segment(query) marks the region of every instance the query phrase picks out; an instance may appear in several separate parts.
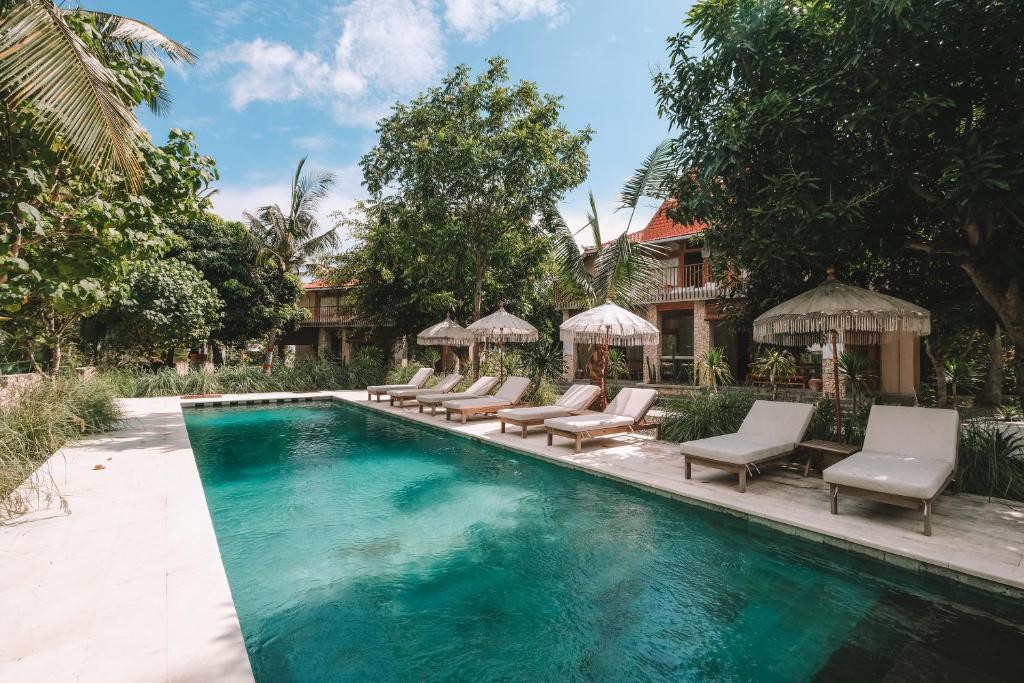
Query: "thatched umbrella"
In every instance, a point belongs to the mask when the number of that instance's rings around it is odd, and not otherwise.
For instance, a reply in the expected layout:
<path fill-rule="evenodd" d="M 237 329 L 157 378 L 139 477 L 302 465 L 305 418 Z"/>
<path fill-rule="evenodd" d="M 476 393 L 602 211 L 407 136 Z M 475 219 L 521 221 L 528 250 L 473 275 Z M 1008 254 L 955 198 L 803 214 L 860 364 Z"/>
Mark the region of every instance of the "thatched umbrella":
<path fill-rule="evenodd" d="M 845 342 L 868 344 L 878 343 L 883 333 L 900 333 L 926 337 L 930 332 L 930 313 L 926 309 L 898 298 L 846 284 L 834 278 L 834 269 L 829 268 L 826 281 L 817 287 L 777 306 L 762 314 L 753 323 L 753 337 L 755 341 L 790 346 L 802 346 L 831 342 L 833 372 L 835 383 L 835 408 L 838 437 L 842 440 L 844 435 L 839 386 L 839 370 L 837 344 L 840 338 Z"/>
<path fill-rule="evenodd" d="M 642 346 L 659 344 L 660 333 L 657 327 L 645 319 L 609 301 L 574 316 L 560 325 L 560 339 L 564 342 L 586 344 L 604 344 L 604 357 L 601 375 L 601 404 L 602 409 L 607 405 L 606 382 L 609 356 L 608 349 L 609 345 L 622 346 Z"/>
<path fill-rule="evenodd" d="M 538 330 L 528 322 L 505 311 L 504 306 L 500 305 L 499 310 L 472 323 L 466 329 L 479 341 L 496 341 L 499 346 L 500 359 L 499 364 L 499 379 L 503 382 L 503 347 L 505 342 L 519 343 L 534 342 L 539 338 Z"/>
<path fill-rule="evenodd" d="M 475 341 L 473 334 L 451 319 L 450 314 L 444 320 L 420 332 L 417 336 L 417 344 L 425 346 L 437 345 L 441 347 L 441 358 L 442 372 L 446 370 L 445 359 L 448 346 L 468 347 Z"/>

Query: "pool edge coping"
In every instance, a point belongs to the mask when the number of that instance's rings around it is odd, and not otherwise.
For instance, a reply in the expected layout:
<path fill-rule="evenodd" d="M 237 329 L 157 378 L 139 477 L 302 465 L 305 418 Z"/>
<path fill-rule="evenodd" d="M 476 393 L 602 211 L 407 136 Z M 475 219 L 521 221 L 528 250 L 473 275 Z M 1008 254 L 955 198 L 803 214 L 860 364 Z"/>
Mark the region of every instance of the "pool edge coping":
<path fill-rule="evenodd" d="M 722 503 L 667 489 L 623 475 L 596 469 L 588 464 L 555 458 L 481 435 L 459 431 L 448 423 L 425 421 L 404 413 L 387 410 L 387 404 L 377 405 L 332 392 L 296 392 L 294 396 L 265 398 L 237 398 L 181 399 L 182 408 L 194 409 L 251 405 L 274 405 L 288 403 L 323 401 L 336 401 L 464 438 L 520 455 L 524 455 L 566 468 L 582 472 L 705 509 L 723 513 L 809 541 L 856 553 L 902 569 L 946 579 L 961 585 L 1012 598 L 1024 599 L 1024 583 L 1008 576 L 1005 580 L 984 575 L 964 565 L 945 566 L 929 559 L 911 555 L 881 544 L 873 545 L 750 511 L 741 510 Z"/>

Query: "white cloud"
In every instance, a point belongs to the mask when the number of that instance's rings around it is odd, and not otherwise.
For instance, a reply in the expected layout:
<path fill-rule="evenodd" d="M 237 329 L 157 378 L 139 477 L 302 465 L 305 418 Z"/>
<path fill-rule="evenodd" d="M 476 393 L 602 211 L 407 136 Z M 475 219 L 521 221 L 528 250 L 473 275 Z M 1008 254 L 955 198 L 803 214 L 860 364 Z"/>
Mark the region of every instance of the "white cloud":
<path fill-rule="evenodd" d="M 276 204 L 287 210 L 290 190 L 290 183 L 288 178 L 273 181 L 236 183 L 221 183 L 216 186 L 217 191 L 212 197 L 213 211 L 227 220 L 242 220 L 243 212 L 255 213 L 260 207 Z M 361 184 L 361 171 L 358 165 L 354 164 L 333 170 L 338 178 L 333 190 L 321 204 L 318 216 L 321 226 L 327 228 L 335 222 L 329 217 L 334 212 L 351 210 L 358 199 L 362 199 L 366 196 Z M 323 168 L 311 159 L 307 164 L 307 168 L 313 169 Z M 267 174 L 260 174 L 260 178 L 265 178 Z"/>
<path fill-rule="evenodd" d="M 564 8 L 560 0 L 445 0 L 446 9 L 445 16 L 447 23 L 470 40 L 478 41 L 487 36 L 501 23 L 527 20 L 544 17 L 556 22 L 563 16 Z"/>
<path fill-rule="evenodd" d="M 338 21 L 338 37 L 327 49 L 297 49 L 286 43 L 262 38 L 235 42 L 207 59 L 210 70 L 234 67 L 227 88 L 232 106 L 239 111 L 254 102 L 285 102 L 303 99 L 329 107 L 338 123 L 371 125 L 385 113 L 393 102 L 413 95 L 438 79 L 447 62 L 440 12 L 443 8 L 445 21 L 453 30 L 470 40 L 480 40 L 502 23 L 544 17 L 556 22 L 563 14 L 562 0 L 444 0 L 443 6 L 436 0 L 357 0 L 339 7 L 328 21 Z"/>
<path fill-rule="evenodd" d="M 373 123 L 395 98 L 411 95 L 435 78 L 445 65 L 440 22 L 432 10 L 433 3 L 428 0 L 356 0 L 336 13 L 341 22 L 341 32 L 329 56 L 310 51 L 299 51 L 285 43 L 258 38 L 248 42 L 236 42 L 214 56 L 214 66 L 239 65 L 228 81 L 232 107 L 241 110 L 254 101 L 285 102 L 305 98 L 329 104 L 339 122 L 364 124 Z"/>

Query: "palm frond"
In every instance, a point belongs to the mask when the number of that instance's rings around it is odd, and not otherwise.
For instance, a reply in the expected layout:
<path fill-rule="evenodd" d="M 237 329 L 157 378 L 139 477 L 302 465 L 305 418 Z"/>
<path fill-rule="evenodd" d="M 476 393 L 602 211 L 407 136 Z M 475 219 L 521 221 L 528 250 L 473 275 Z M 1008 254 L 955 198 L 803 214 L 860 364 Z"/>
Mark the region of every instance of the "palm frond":
<path fill-rule="evenodd" d="M 628 234 L 624 232 L 597 255 L 594 290 L 605 299 L 612 300 L 626 308 L 638 308 L 647 302 L 650 294 L 661 284 L 661 273 L 662 263 L 658 260 L 663 251 L 656 246 L 630 241 Z"/>
<path fill-rule="evenodd" d="M 625 208 L 635 209 L 642 197 L 649 197 L 659 199 L 668 198 L 671 187 L 671 183 L 675 176 L 675 168 L 673 154 L 673 144 L 671 140 L 667 139 L 659 143 L 645 159 L 641 165 L 625 183 L 620 194 L 620 209 Z"/>
<path fill-rule="evenodd" d="M 93 11 L 77 8 L 67 11 L 91 18 L 95 21 L 106 48 L 118 52 L 135 55 L 139 54 L 154 58 L 165 57 L 174 63 L 182 63 L 195 64 L 199 57 L 187 47 L 175 41 L 148 24 L 131 18 L 109 13 Z"/>
<path fill-rule="evenodd" d="M 137 146 L 148 142 L 147 133 L 134 117 L 126 95 L 113 74 L 108 70 L 66 23 L 60 10 L 49 0 L 24 0 L 0 5 L 0 92 L 10 107 L 30 105 L 39 110 L 38 129 L 45 140 L 53 140 L 58 134 L 76 158 L 85 166 L 117 168 L 125 175 L 130 187 L 137 189 L 141 182 L 141 169 Z"/>
<path fill-rule="evenodd" d="M 588 307 L 593 304 L 596 298 L 592 277 L 587 271 L 583 256 L 573 234 L 560 214 L 556 214 L 552 239 L 559 286 L 561 290 L 561 296 L 574 307 Z"/>
<path fill-rule="evenodd" d="M 595 197 L 591 189 L 588 194 L 590 208 L 587 214 L 588 224 L 591 227 L 595 248 L 599 252 L 602 248 L 603 242 Z"/>

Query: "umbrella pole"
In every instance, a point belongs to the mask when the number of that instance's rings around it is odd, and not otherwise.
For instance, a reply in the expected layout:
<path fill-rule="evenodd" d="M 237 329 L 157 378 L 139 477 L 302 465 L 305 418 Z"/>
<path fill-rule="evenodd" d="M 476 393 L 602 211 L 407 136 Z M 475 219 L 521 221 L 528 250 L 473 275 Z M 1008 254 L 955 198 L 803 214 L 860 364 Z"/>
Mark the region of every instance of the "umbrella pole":
<path fill-rule="evenodd" d="M 832 358 L 834 381 L 834 402 L 837 431 L 837 439 L 841 442 L 845 442 L 844 435 L 844 428 L 841 401 L 840 382 L 837 343 L 838 334 L 834 329 L 831 333 Z"/>
<path fill-rule="evenodd" d="M 504 380 L 503 372 L 504 370 L 503 357 L 503 339 L 499 338 L 499 380 L 502 384 Z"/>
<path fill-rule="evenodd" d="M 610 329 L 607 329 L 604 345 L 604 350 L 602 362 L 601 385 L 601 397 L 602 411 L 606 408 L 608 403 L 607 398 L 606 378 L 608 371 L 610 358 L 609 357 L 609 339 Z"/>

